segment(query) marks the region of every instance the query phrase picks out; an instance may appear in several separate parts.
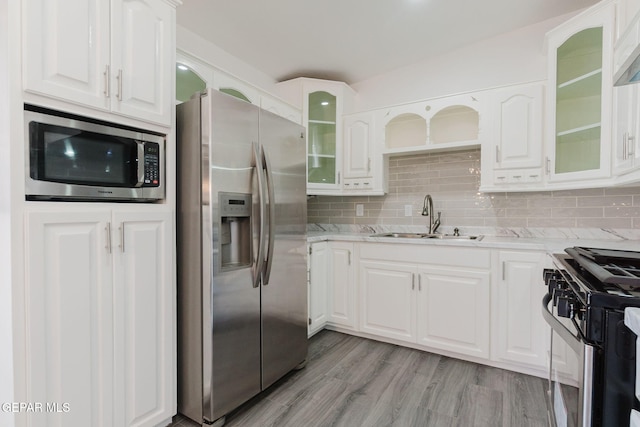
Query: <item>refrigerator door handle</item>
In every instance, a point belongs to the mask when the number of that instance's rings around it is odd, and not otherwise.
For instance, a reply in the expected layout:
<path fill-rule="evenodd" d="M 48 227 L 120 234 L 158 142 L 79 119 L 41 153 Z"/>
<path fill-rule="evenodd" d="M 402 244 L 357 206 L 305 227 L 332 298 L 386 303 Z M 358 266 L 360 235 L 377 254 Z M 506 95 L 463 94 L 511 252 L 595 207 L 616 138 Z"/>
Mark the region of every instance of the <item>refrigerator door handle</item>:
<path fill-rule="evenodd" d="M 267 188 L 268 194 L 268 244 L 265 256 L 265 260 L 266 264 L 263 285 L 268 285 L 271 271 L 273 255 L 273 251 L 275 235 L 275 210 L 274 189 L 274 185 L 271 165 L 269 157 L 266 151 L 261 147 L 262 158 L 266 173 Z"/>
<path fill-rule="evenodd" d="M 253 153 L 254 157 L 254 165 L 257 177 L 258 185 L 259 211 L 259 234 L 258 250 L 256 260 L 254 267 L 253 287 L 255 288 L 259 287 L 264 265 L 265 226 L 265 220 L 266 206 L 263 171 L 262 160 L 259 150 L 258 144 L 256 142 L 252 142 Z"/>

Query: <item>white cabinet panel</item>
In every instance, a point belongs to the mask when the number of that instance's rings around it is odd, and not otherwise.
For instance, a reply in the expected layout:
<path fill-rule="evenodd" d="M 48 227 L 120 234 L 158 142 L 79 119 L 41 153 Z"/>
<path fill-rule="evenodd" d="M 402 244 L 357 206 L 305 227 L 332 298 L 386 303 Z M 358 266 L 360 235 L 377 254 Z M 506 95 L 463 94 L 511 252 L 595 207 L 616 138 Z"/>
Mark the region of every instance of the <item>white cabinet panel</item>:
<path fill-rule="evenodd" d="M 24 17 L 23 40 L 23 74 L 25 91 L 93 108 L 100 111 L 111 112 L 164 125 L 170 125 L 172 115 L 175 56 L 175 6 L 163 0 L 114 0 L 108 1 L 86 0 L 26 0 L 23 4 Z"/>
<path fill-rule="evenodd" d="M 329 273 L 332 280 L 327 284 L 328 290 L 328 322 L 332 324 L 355 329 L 356 327 L 356 288 L 355 273 L 353 265 L 353 244 L 345 242 L 329 242 L 330 258 Z"/>
<path fill-rule="evenodd" d="M 548 328 L 541 314 L 540 303 L 546 291 L 542 278 L 543 264 L 546 254 L 538 252 L 500 251 L 498 255 L 498 268 L 496 280 L 497 284 L 496 329 L 497 340 L 495 355 L 496 359 L 542 368 L 546 367 L 547 361 L 545 352 L 548 336 Z"/>
<path fill-rule="evenodd" d="M 157 425 L 173 415 L 175 369 L 173 362 L 175 332 L 173 316 L 175 303 L 175 293 L 173 287 L 171 213 L 150 214 L 146 213 L 114 214 L 114 224 L 118 225 L 117 249 L 114 266 L 114 291 L 116 311 L 115 322 L 115 344 L 117 389 L 125 391 L 116 409 L 116 425 L 143 426 Z"/>
<path fill-rule="evenodd" d="M 27 402 L 55 402 L 68 405 L 68 411 L 29 413 L 29 422 L 36 426 L 79 426 L 89 424 L 99 426 L 155 426 L 170 419 L 175 411 L 175 289 L 173 262 L 173 238 L 172 215 L 169 211 L 141 212 L 122 210 L 91 211 L 31 212 L 27 214 L 27 242 L 26 249 L 29 275 L 26 284 L 27 361 L 29 382 Z"/>
<path fill-rule="evenodd" d="M 25 89 L 63 99 L 67 99 L 101 109 L 108 108 L 108 98 L 104 95 L 107 88 L 109 54 L 109 2 L 98 0 L 29 0 L 23 2 L 25 33 L 23 51 L 23 73 Z"/>
<path fill-rule="evenodd" d="M 326 325 L 327 319 L 327 288 L 329 281 L 328 271 L 329 261 L 329 251 L 327 242 L 322 242 L 310 244 L 309 270 L 309 296 L 308 313 L 309 319 L 308 334 L 310 336 L 322 329 Z"/>
<path fill-rule="evenodd" d="M 418 323 L 418 343 L 427 346 L 474 356 L 488 358 L 489 354 L 490 312 L 490 271 L 468 271 L 456 269 L 445 269 L 433 267 L 419 267 L 420 278 L 419 282 Z"/>
<path fill-rule="evenodd" d="M 416 337 L 415 316 L 416 303 L 415 286 L 416 267 L 408 264 L 360 261 L 360 298 L 361 316 L 360 331 L 385 337 L 414 342 Z"/>
<path fill-rule="evenodd" d="M 112 51 L 111 70 L 115 78 L 113 95 L 116 101 L 112 105 L 113 110 L 124 115 L 142 118 L 168 124 L 171 119 L 171 109 L 174 104 L 167 102 L 173 98 L 172 88 L 175 83 L 173 78 L 174 38 L 173 24 L 175 11 L 159 0 L 112 0 Z"/>
<path fill-rule="evenodd" d="M 27 216 L 27 256 L 29 271 L 25 290 L 26 306 L 28 402 L 52 402 L 68 405 L 68 410 L 60 412 L 41 411 L 27 414 L 31 426 L 78 426 L 82 425 L 113 426 L 114 361 L 113 356 L 113 308 L 111 255 L 106 249 L 108 242 L 106 231 L 110 215 L 93 213 L 34 213 Z"/>

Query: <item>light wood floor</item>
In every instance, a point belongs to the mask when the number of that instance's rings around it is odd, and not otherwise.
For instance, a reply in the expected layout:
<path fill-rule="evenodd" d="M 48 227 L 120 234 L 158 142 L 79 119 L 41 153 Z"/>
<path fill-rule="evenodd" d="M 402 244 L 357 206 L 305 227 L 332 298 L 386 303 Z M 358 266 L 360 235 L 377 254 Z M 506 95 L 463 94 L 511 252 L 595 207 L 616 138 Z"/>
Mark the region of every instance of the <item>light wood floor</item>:
<path fill-rule="evenodd" d="M 311 338 L 307 367 L 289 375 L 226 417 L 226 427 L 309 427 L 342 426 L 349 427 L 372 426 L 494 427 L 547 427 L 547 411 L 543 379 L 485 366 L 385 343 L 378 342 L 330 331 L 323 331 Z M 198 425 L 178 414 L 171 425 L 177 427 L 190 427 Z"/>

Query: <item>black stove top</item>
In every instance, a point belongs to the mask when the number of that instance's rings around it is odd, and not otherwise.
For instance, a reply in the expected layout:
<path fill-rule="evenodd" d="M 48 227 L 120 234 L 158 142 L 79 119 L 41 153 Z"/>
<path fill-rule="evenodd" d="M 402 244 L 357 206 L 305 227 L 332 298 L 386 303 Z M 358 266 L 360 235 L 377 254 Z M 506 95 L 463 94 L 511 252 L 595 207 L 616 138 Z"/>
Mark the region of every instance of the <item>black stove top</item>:
<path fill-rule="evenodd" d="M 640 306 L 640 252 L 614 250 L 595 248 L 574 247 L 565 249 L 566 254 L 554 254 L 553 258 L 568 283 L 583 305 L 610 308 L 623 308 L 629 306 Z"/>

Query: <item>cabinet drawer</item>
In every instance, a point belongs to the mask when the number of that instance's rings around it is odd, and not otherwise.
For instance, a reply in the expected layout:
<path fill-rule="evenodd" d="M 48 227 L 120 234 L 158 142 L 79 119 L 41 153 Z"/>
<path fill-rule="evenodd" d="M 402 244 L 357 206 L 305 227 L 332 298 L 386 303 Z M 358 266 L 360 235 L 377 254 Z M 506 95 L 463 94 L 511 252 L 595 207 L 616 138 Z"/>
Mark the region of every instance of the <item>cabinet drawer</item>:
<path fill-rule="evenodd" d="M 431 245 L 427 240 L 424 245 L 408 244 L 361 243 L 360 247 L 360 258 L 367 259 L 423 264 L 433 264 L 441 266 L 451 266 L 486 269 L 490 268 L 490 251 L 485 248 L 436 245 L 438 244 Z"/>

